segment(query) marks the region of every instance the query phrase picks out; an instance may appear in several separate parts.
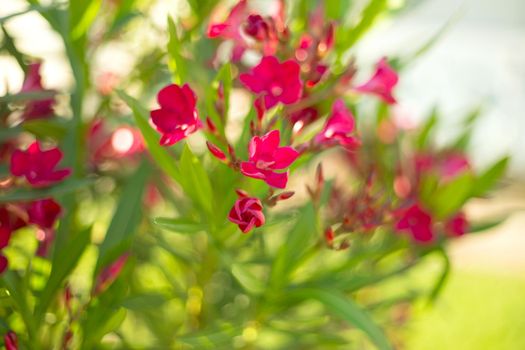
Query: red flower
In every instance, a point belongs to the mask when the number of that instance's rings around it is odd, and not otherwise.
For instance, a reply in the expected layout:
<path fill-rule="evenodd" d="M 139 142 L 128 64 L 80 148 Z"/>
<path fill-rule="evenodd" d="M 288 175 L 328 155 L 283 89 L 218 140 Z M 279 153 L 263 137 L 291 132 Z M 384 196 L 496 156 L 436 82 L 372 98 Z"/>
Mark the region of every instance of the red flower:
<path fill-rule="evenodd" d="M 256 136 L 251 139 L 249 146 L 249 161 L 241 163 L 241 172 L 246 176 L 264 180 L 270 186 L 278 188 L 285 188 L 288 180 L 288 171 L 281 173 L 274 172 L 277 170 L 281 170 L 290 166 L 297 158 L 300 154 L 293 148 L 288 146 L 284 147 L 279 147 L 280 139 L 280 131 L 274 130 L 261 137 Z"/>
<path fill-rule="evenodd" d="M 401 212 L 401 217 L 395 226 L 396 230 L 403 231 L 410 233 L 415 241 L 422 243 L 426 243 L 431 241 L 434 239 L 434 235 L 432 225 L 432 219 L 431 215 L 422 209 L 418 204 L 415 204 Z"/>
<path fill-rule="evenodd" d="M 312 123 L 318 119 L 319 114 L 318 110 L 314 107 L 307 107 L 300 110 L 290 115 L 290 121 L 293 126 L 293 131 L 298 134 L 304 127 Z"/>
<path fill-rule="evenodd" d="M 386 58 L 382 58 L 377 64 L 376 71 L 375 73 L 369 81 L 355 88 L 356 91 L 363 93 L 368 93 L 377 95 L 387 103 L 390 104 L 395 104 L 396 102 L 395 98 L 392 96 L 392 92 L 393 88 L 397 85 L 398 81 L 398 76 L 396 72 L 388 64 Z"/>
<path fill-rule="evenodd" d="M 263 53 L 266 55 L 271 55 L 275 53 L 278 45 L 277 32 L 278 18 L 274 19 L 270 18 L 266 19 L 259 15 L 251 13 L 246 0 L 240 0 L 232 9 L 226 20 L 221 23 L 210 23 L 207 34 L 209 38 L 221 38 L 233 41 L 234 45 L 232 53 L 232 61 L 239 61 L 246 49 L 252 45 L 254 40 L 263 43 Z"/>
<path fill-rule="evenodd" d="M 31 202 L 27 210 L 29 218 L 29 222 L 38 226 L 43 229 L 51 229 L 54 225 L 61 212 L 61 207 L 59 203 L 50 198 L 46 199 Z"/>
<path fill-rule="evenodd" d="M 240 230 L 244 233 L 246 233 L 255 227 L 259 227 L 265 223 L 265 219 L 264 215 L 262 211 L 262 204 L 258 198 L 248 197 L 242 197 L 237 200 L 232 208 L 229 213 L 228 218 L 230 221 L 238 225 Z"/>
<path fill-rule="evenodd" d="M 39 143 L 35 140 L 26 151 L 16 150 L 12 153 L 10 168 L 11 173 L 15 176 L 24 176 L 31 185 L 38 187 L 47 186 L 55 182 L 59 182 L 71 174 L 71 169 L 55 169 L 55 168 L 63 156 L 62 152 L 57 148 L 53 148 L 48 150 L 42 151 Z"/>
<path fill-rule="evenodd" d="M 6 350 L 18 350 L 18 340 L 16 335 L 17 334 L 12 331 L 7 331 L 9 332 L 4 335 L 4 343 Z"/>
<path fill-rule="evenodd" d="M 240 79 L 243 84 L 254 93 L 263 94 L 266 110 L 281 102 L 284 104 L 291 104 L 297 102 L 301 96 L 302 90 L 302 83 L 300 79 L 300 68 L 297 62 L 290 60 L 280 63 L 276 57 L 272 56 L 265 56 L 258 65 L 254 67 L 250 73 L 244 73 L 240 75 Z"/>
<path fill-rule="evenodd" d="M 469 225 L 465 215 L 462 211 L 448 220 L 445 224 L 445 232 L 450 236 L 454 237 L 458 237 L 464 235 L 468 230 Z"/>
<path fill-rule="evenodd" d="M 323 129 L 315 138 L 315 142 L 322 145 L 332 146 L 337 143 L 346 148 L 351 150 L 354 149 L 360 145 L 359 140 L 353 136 L 349 136 L 354 132 L 355 123 L 353 115 L 346 107 L 344 103 L 340 98 L 334 102 L 331 115 L 328 119 Z"/>
<path fill-rule="evenodd" d="M 99 294 L 106 290 L 109 286 L 111 284 L 114 282 L 121 272 L 127 261 L 129 254 L 126 253 L 122 255 L 115 261 L 104 269 L 97 278 L 97 281 L 95 287 L 95 294 Z"/>
<path fill-rule="evenodd" d="M 450 153 L 445 156 L 442 161 L 440 165 L 440 172 L 444 179 L 451 179 L 462 173 L 471 169 L 470 163 L 467 157 L 463 154 L 458 152 L 453 152 L 455 153 Z"/>
<path fill-rule="evenodd" d="M 150 115 L 153 123 L 162 136 L 160 140 L 160 144 L 166 146 L 174 144 L 195 132 L 202 127 L 202 123 L 198 118 L 196 107 L 196 96 L 188 84 L 183 85 L 182 88 L 175 84 L 171 84 L 161 89 L 157 95 L 157 100 L 161 108 L 156 110 L 151 111 Z"/>
<path fill-rule="evenodd" d="M 246 34 L 252 37 L 256 40 L 262 41 L 268 37 L 270 29 L 268 24 L 260 15 L 256 14 L 251 14 L 253 15 L 249 15 L 244 26 L 244 30 Z"/>
<path fill-rule="evenodd" d="M 26 106 L 25 110 L 22 116 L 22 120 L 28 120 L 48 117 L 53 114 L 52 106 L 54 102 L 53 98 L 47 99 L 30 101 Z M 41 81 L 41 76 L 39 72 L 42 63 L 33 63 L 28 66 L 28 70 L 20 92 L 33 92 L 44 91 Z"/>

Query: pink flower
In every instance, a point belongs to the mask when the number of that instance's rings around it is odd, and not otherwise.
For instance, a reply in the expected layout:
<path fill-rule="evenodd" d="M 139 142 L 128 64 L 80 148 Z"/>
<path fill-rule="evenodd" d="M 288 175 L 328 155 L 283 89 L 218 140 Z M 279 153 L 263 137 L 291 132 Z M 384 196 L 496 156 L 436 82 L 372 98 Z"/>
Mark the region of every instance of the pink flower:
<path fill-rule="evenodd" d="M 238 225 L 240 230 L 244 233 L 248 232 L 255 227 L 259 227 L 265 223 L 265 219 L 264 215 L 262 211 L 262 204 L 258 198 L 248 197 L 242 197 L 237 200 L 232 208 L 229 213 L 228 218 L 230 221 Z"/>
<path fill-rule="evenodd" d="M 450 236 L 454 237 L 458 237 L 464 235 L 468 230 L 469 225 L 465 215 L 462 211 L 448 220 L 445 224 L 445 232 Z"/>
<path fill-rule="evenodd" d="M 115 261 L 104 269 L 97 278 L 97 279 L 94 291 L 95 291 L 95 294 L 99 294 L 106 290 L 117 278 L 121 272 L 127 261 L 129 255 L 127 253 L 122 255 Z"/>
<path fill-rule="evenodd" d="M 450 179 L 455 177 L 460 174 L 471 169 L 470 163 L 467 157 L 463 154 L 459 152 L 450 153 L 445 155 L 441 163 L 440 171 L 442 176 L 446 179 Z"/>
<path fill-rule="evenodd" d="M 252 69 L 251 73 L 244 73 L 240 75 L 240 79 L 243 84 L 254 93 L 263 94 L 266 110 L 280 102 L 284 104 L 291 104 L 297 102 L 301 96 L 302 90 L 302 82 L 300 78 L 300 68 L 297 62 L 290 60 L 280 63 L 275 56 L 267 56 L 262 58 L 261 62 Z"/>
<path fill-rule="evenodd" d="M 210 23 L 207 34 L 209 38 L 220 38 L 233 41 L 234 45 L 232 53 L 232 59 L 234 62 L 240 60 L 246 49 L 250 47 L 254 42 L 263 42 L 263 53 L 266 55 L 271 55 L 275 53 L 278 45 L 277 32 L 277 17 L 275 20 L 271 18 L 266 19 L 258 14 L 251 13 L 246 0 L 240 0 L 232 9 L 226 20 L 220 23 Z"/>
<path fill-rule="evenodd" d="M 196 107 L 196 96 L 187 83 L 182 88 L 175 84 L 171 84 L 161 89 L 157 95 L 157 100 L 161 108 L 151 111 L 150 115 L 153 123 L 162 136 L 159 143 L 164 146 L 172 145 L 183 139 L 196 131 L 202 127 L 202 123 L 198 118 Z"/>
<path fill-rule="evenodd" d="M 319 114 L 318 110 L 314 107 L 306 107 L 290 115 L 290 121 L 293 126 L 293 131 L 298 134 L 304 127 L 312 123 L 318 119 Z"/>
<path fill-rule="evenodd" d="M 62 209 L 59 203 L 50 198 L 44 199 L 35 201 L 29 204 L 27 211 L 29 218 L 29 222 L 38 226 L 42 229 L 50 229 L 54 226 L 56 221 L 61 213 Z"/>
<path fill-rule="evenodd" d="M 25 221 L 20 217 L 24 215 L 23 209 L 17 207 L 11 207 L 10 210 L 5 206 L 0 206 L 0 228 L 6 229 L 10 231 L 14 231 L 27 225 L 26 221 Z M 14 210 L 16 208 L 19 210 Z"/>
<path fill-rule="evenodd" d="M 355 88 L 356 91 L 363 93 L 375 94 L 389 104 L 396 104 L 396 99 L 392 95 L 393 88 L 397 85 L 398 81 L 398 77 L 397 72 L 392 69 L 388 64 L 386 58 L 382 58 L 377 64 L 376 71 L 375 73 L 369 81 Z"/>
<path fill-rule="evenodd" d="M 22 116 L 22 120 L 28 120 L 48 117 L 53 114 L 52 106 L 54 103 L 54 98 L 46 98 L 48 99 L 30 101 L 27 105 Z M 41 63 L 33 63 L 28 66 L 28 70 L 20 92 L 37 92 L 45 90 L 42 85 L 40 72 Z"/>
<path fill-rule="evenodd" d="M 322 145 L 331 146 L 335 144 L 339 144 L 344 147 L 350 150 L 357 148 L 360 144 L 359 140 L 355 137 L 350 135 L 354 132 L 355 123 L 353 115 L 346 107 L 343 100 L 339 99 L 334 102 L 331 115 L 328 119 L 323 129 L 315 138 L 315 142 Z"/>
<path fill-rule="evenodd" d="M 53 148 L 45 151 L 41 150 L 39 142 L 35 140 L 26 151 L 15 150 L 11 157 L 10 171 L 15 176 L 24 176 L 31 185 L 38 187 L 47 186 L 62 180 L 71 174 L 71 169 L 54 169 L 63 157 L 63 155 L 59 148 Z"/>
<path fill-rule="evenodd" d="M 264 180 L 270 186 L 278 188 L 285 188 L 288 180 L 288 171 L 281 173 L 274 172 L 277 170 L 282 170 L 290 166 L 297 158 L 299 154 L 294 148 L 287 146 L 283 147 L 279 147 L 280 139 L 280 132 L 277 130 L 273 130 L 261 137 L 256 136 L 251 139 L 249 146 L 249 161 L 241 163 L 241 172 L 246 176 Z"/>
<path fill-rule="evenodd" d="M 11 331 L 8 331 L 4 336 L 4 343 L 6 350 L 18 350 L 18 340 L 15 332 Z"/>
<path fill-rule="evenodd" d="M 251 14 L 253 15 L 249 15 L 244 26 L 244 30 L 246 34 L 252 37 L 256 40 L 262 41 L 268 37 L 270 29 L 268 24 L 260 15 L 256 14 Z"/>
<path fill-rule="evenodd" d="M 431 241 L 434 239 L 434 235 L 432 225 L 432 219 L 431 215 L 421 208 L 417 203 L 400 212 L 401 217 L 395 226 L 396 230 L 409 232 L 414 240 L 421 243 L 426 243 Z"/>

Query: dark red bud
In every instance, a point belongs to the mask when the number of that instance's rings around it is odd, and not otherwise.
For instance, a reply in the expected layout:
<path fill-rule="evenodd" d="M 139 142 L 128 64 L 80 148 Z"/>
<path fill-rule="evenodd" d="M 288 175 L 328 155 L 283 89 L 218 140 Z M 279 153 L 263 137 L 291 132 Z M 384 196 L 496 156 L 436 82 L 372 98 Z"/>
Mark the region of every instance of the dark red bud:
<path fill-rule="evenodd" d="M 227 162 L 228 160 L 225 154 L 216 146 L 210 142 L 206 140 L 206 144 L 211 154 L 219 160 L 223 162 Z"/>

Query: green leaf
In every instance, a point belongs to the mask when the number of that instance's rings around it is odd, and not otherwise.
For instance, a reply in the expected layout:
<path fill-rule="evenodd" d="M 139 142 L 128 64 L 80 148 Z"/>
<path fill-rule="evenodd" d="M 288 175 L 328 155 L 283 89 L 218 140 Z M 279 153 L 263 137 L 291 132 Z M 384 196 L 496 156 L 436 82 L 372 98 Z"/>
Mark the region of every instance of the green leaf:
<path fill-rule="evenodd" d="M 26 121 L 22 124 L 22 128 L 26 131 L 31 133 L 36 136 L 41 138 L 46 137 L 50 137 L 56 140 L 62 140 L 65 136 L 67 132 L 68 121 L 62 119 L 55 118 L 51 119 L 42 119 L 30 120 Z"/>
<path fill-rule="evenodd" d="M 251 294 L 256 295 L 261 295 L 265 290 L 265 286 L 260 279 L 259 279 L 250 272 L 245 265 L 238 263 L 232 264 L 231 270 L 232 274 L 243 288 Z"/>
<path fill-rule="evenodd" d="M 82 1 L 77 0 L 69 2 L 70 10 L 70 21 L 74 26 L 72 27 L 71 34 L 72 39 L 74 40 L 81 37 L 85 35 L 89 29 L 96 18 L 102 4 L 102 0 L 98 0 Z"/>
<path fill-rule="evenodd" d="M 353 46 L 373 25 L 378 16 L 387 9 L 388 1 L 386 0 L 370 0 L 367 6 L 363 11 L 359 22 L 353 27 L 347 30 L 343 29 L 336 34 L 336 44 L 338 48 L 339 57 L 347 50 Z M 342 39 L 338 40 L 337 41 L 338 37 Z"/>
<path fill-rule="evenodd" d="M 205 230 L 208 227 L 205 225 L 186 218 L 154 218 L 153 223 L 164 229 L 172 231 L 179 233 L 193 233 Z"/>
<path fill-rule="evenodd" d="M 273 287 L 268 291 L 272 293 L 279 293 L 279 291 L 287 283 L 289 274 L 295 269 L 307 250 L 311 248 L 316 240 L 318 231 L 317 222 L 317 215 L 312 204 L 307 204 L 301 211 L 293 228 L 287 233 L 287 237 L 285 241 L 279 249 L 274 261 L 271 272 L 269 284 Z"/>
<path fill-rule="evenodd" d="M 431 201 L 433 212 L 438 218 L 444 219 L 455 213 L 464 204 L 471 194 L 475 180 L 473 175 L 469 171 L 444 184 L 438 186 Z"/>
<path fill-rule="evenodd" d="M 52 98 L 56 95 L 56 91 L 46 90 L 30 92 L 22 92 L 15 94 L 11 94 L 0 96 L 0 103 L 11 103 L 15 102 L 34 101 L 47 99 Z"/>
<path fill-rule="evenodd" d="M 3 34 L 3 43 L 2 48 L 5 48 L 8 52 L 17 62 L 21 68 L 24 72 L 27 71 L 27 67 L 25 63 L 25 56 L 19 51 L 15 45 L 13 38 L 10 35 L 5 28 L 2 22 L 0 22 L 0 26 L 2 30 Z"/>
<path fill-rule="evenodd" d="M 143 294 L 131 296 L 124 299 L 121 305 L 125 308 L 129 310 L 138 311 L 149 311 L 163 306 L 167 301 L 166 297 L 162 294 L 158 293 L 151 293 L 147 294 Z"/>
<path fill-rule="evenodd" d="M 217 346 L 232 343 L 232 339 L 242 333 L 242 328 L 233 326 L 228 324 L 226 324 L 216 328 L 182 335 L 177 338 L 177 342 L 183 343 L 194 347 L 197 349 L 217 349 Z"/>
<path fill-rule="evenodd" d="M 473 189 L 474 191 L 473 195 L 478 196 L 484 195 L 488 191 L 502 178 L 505 173 L 509 163 L 510 159 L 508 156 L 505 156 L 490 167 L 475 180 L 475 185 Z"/>
<path fill-rule="evenodd" d="M 151 171 L 150 166 L 145 159 L 136 171 L 134 175 L 130 177 L 127 183 L 124 187 L 114 214 L 104 239 L 99 248 L 99 255 L 95 272 L 96 276 L 101 268 L 108 265 L 129 248 L 141 218 L 142 199 L 144 190 Z"/>
<path fill-rule="evenodd" d="M 468 233 L 482 233 L 498 226 L 503 223 L 506 219 L 508 217 L 501 217 L 501 218 L 493 220 L 474 223 L 470 223 L 470 226 L 468 230 Z"/>
<path fill-rule="evenodd" d="M 443 267 L 442 271 L 438 277 L 434 286 L 431 291 L 429 298 L 430 301 L 433 302 L 436 300 L 443 288 L 448 277 L 450 273 L 451 267 L 450 261 L 447 252 L 441 247 L 437 249 L 437 252 L 443 261 Z"/>
<path fill-rule="evenodd" d="M 421 150 L 426 148 L 428 145 L 429 141 L 429 137 L 434 129 L 437 123 L 439 114 L 437 108 L 434 108 L 432 111 L 430 116 L 425 123 L 417 139 L 416 144 L 417 149 Z"/>
<path fill-rule="evenodd" d="M 111 309 L 105 309 L 104 312 L 94 313 L 90 313 L 91 317 L 84 327 L 88 332 L 83 340 L 83 343 L 81 347 L 82 350 L 89 350 L 97 348 L 96 346 L 103 337 L 106 334 L 117 329 L 122 323 L 126 317 L 126 309 L 122 308 L 115 308 Z"/>
<path fill-rule="evenodd" d="M 382 350 L 389 350 L 393 349 L 380 327 L 375 324 L 368 314 L 364 311 L 351 299 L 335 291 L 314 288 L 294 290 L 288 292 L 290 298 L 311 299 L 316 300 L 320 302 L 333 314 L 348 322 L 358 329 L 364 332 L 377 347 Z"/>
<path fill-rule="evenodd" d="M 167 149 L 160 146 L 159 142 L 160 138 L 157 132 L 152 129 L 148 122 L 148 113 L 140 104 L 137 100 L 128 95 L 122 91 L 117 91 L 118 95 L 124 100 L 128 106 L 132 109 L 136 124 L 140 129 L 150 153 L 159 167 L 174 180 L 180 183 L 182 177 L 176 164 L 176 160 L 171 156 Z"/>
<path fill-rule="evenodd" d="M 4 194 L 0 196 L 0 203 L 22 201 L 26 201 L 51 197 L 73 192 L 80 189 L 85 188 L 93 183 L 93 179 L 70 179 L 72 180 L 67 180 L 59 184 L 52 187 L 41 189 L 34 189 L 20 188 Z"/>
<path fill-rule="evenodd" d="M 171 17 L 168 17 L 168 24 L 169 40 L 167 49 L 168 49 L 169 60 L 168 65 L 172 74 L 173 79 L 176 83 L 181 84 L 187 81 L 186 73 L 190 70 L 186 67 L 186 62 L 182 55 L 180 54 L 182 50 L 180 41 L 177 34 L 176 26 Z"/>
<path fill-rule="evenodd" d="M 213 213 L 213 202 L 214 204 L 213 192 L 210 180 L 206 171 L 197 157 L 192 152 L 187 143 L 185 145 L 181 157 L 179 165 L 180 173 L 185 175 L 181 179 L 180 183 L 186 193 L 192 200 L 209 214 Z"/>
<path fill-rule="evenodd" d="M 28 294 L 29 290 L 25 287 L 23 280 L 15 271 L 7 270 L 1 277 L 2 285 L 9 291 L 10 297 L 23 320 L 28 332 L 29 339 L 35 342 L 35 348 L 37 343 L 36 334 L 37 326 L 37 322 L 33 316 L 32 310 L 28 303 Z"/>
<path fill-rule="evenodd" d="M 40 296 L 38 305 L 35 312 L 37 320 L 41 320 L 44 316 L 50 304 L 56 295 L 60 290 L 64 281 L 73 270 L 77 264 L 80 258 L 90 242 L 91 227 L 78 233 L 74 237 L 74 239 L 69 239 L 66 246 L 55 254 L 53 258 L 52 269 L 46 285 Z"/>

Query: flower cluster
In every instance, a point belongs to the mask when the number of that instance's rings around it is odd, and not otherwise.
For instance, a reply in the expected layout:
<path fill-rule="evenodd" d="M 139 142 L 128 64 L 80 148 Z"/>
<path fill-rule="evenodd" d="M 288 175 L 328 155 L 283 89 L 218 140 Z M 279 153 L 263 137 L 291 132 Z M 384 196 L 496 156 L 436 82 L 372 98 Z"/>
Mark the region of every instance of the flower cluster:
<path fill-rule="evenodd" d="M 0 249 L 7 247 L 12 235 L 17 230 L 33 224 L 37 229 L 37 238 L 40 242 L 36 254 L 40 256 L 45 256 L 54 237 L 54 227 L 62 212 L 62 206 L 52 198 L 45 198 L 27 202 L 12 203 L 0 205 Z M 47 187 L 60 182 L 70 175 L 71 169 L 57 169 L 58 164 L 62 158 L 62 152 L 57 148 L 43 150 L 39 142 L 35 141 L 25 150 L 16 149 L 12 152 L 10 160 L 10 171 L 13 178 L 4 182 L 8 187 L 23 185 L 22 177 L 31 186 L 35 188 Z M 7 268 L 8 261 L 4 255 L 0 255 L 0 273 Z"/>

